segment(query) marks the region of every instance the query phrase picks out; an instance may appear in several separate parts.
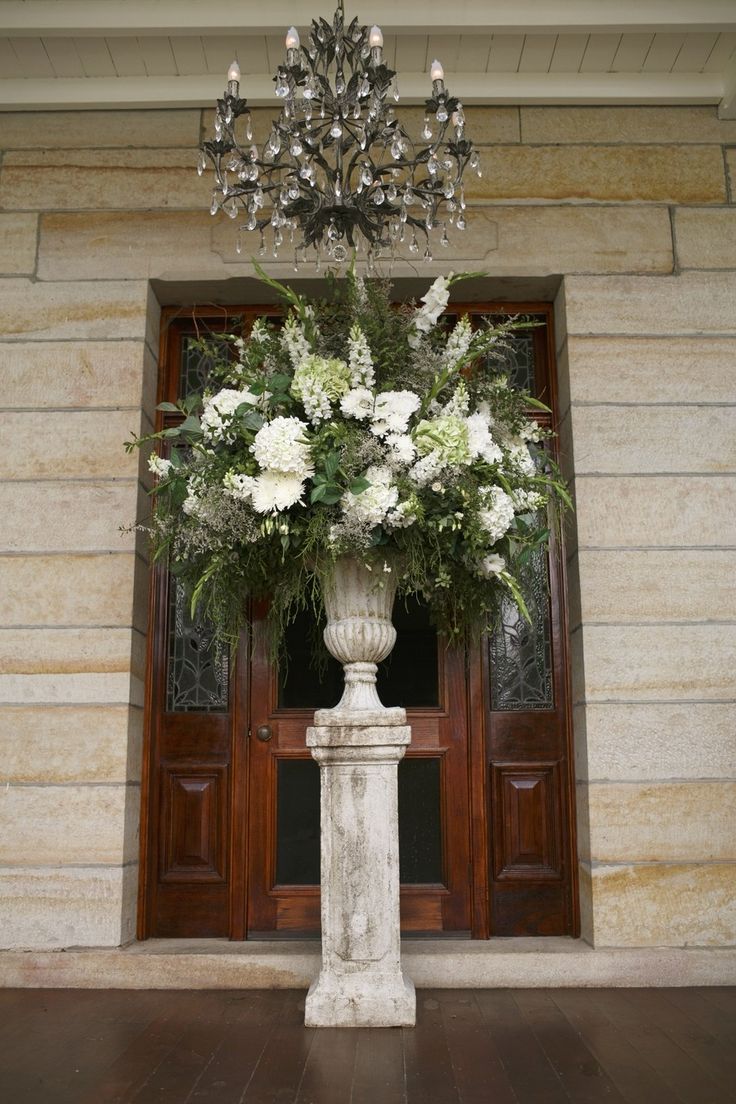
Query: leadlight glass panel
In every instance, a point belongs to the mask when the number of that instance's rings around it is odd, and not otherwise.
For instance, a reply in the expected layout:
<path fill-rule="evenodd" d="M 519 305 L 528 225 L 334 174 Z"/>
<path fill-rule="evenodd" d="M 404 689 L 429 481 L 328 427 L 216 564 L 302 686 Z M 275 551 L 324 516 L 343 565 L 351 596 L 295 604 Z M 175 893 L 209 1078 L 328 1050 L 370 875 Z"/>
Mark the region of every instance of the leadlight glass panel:
<path fill-rule="evenodd" d="M 213 355 L 202 350 L 198 343 L 200 339 L 195 335 L 183 335 L 182 339 L 179 395 L 183 398 L 195 391 L 202 391 L 208 384 L 212 373 Z M 223 339 L 211 337 L 208 342 L 219 357 L 226 358 L 228 354 L 228 342 Z"/>
<path fill-rule="evenodd" d="M 182 583 L 172 576 L 169 581 L 168 661 L 167 680 L 167 712 L 226 712 L 228 708 L 229 674 L 229 651 L 215 644 L 212 626 L 199 614 L 192 620 L 189 599 Z"/>
<path fill-rule="evenodd" d="M 519 580 L 532 623 L 527 622 L 511 598 L 503 598 L 500 621 L 489 639 L 491 706 L 494 711 L 535 711 L 554 709 L 548 569 L 547 552 L 543 549 L 536 549 L 529 558 L 524 576 Z"/>
<path fill-rule="evenodd" d="M 527 331 L 515 331 L 509 334 L 505 340 L 507 346 L 503 351 L 503 361 L 488 357 L 488 366 L 495 372 L 501 371 L 506 373 L 513 388 L 526 390 L 535 395 L 537 384 L 536 375 L 534 330 Z M 508 319 L 508 315 L 500 316 L 492 316 L 493 321 L 499 323 Z M 530 316 L 537 321 L 545 321 L 541 316 Z"/>

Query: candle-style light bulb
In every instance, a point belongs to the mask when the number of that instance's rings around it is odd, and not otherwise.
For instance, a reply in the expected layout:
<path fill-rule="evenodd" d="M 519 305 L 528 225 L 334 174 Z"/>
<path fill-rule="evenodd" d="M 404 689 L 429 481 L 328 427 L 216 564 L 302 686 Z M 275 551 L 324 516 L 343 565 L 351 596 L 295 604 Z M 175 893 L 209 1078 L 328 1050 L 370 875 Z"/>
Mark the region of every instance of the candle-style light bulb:
<path fill-rule="evenodd" d="M 287 50 L 295 49 L 299 49 L 300 45 L 300 38 L 297 30 L 294 26 L 290 26 L 286 35 L 285 44 Z"/>
<path fill-rule="evenodd" d="M 442 65 L 439 60 L 435 59 L 432 63 L 430 71 L 430 76 L 432 81 L 444 81 L 444 70 Z"/>
<path fill-rule="evenodd" d="M 228 82 L 239 82 L 241 78 L 241 70 L 237 60 L 233 60 L 227 72 L 227 78 Z"/>
<path fill-rule="evenodd" d="M 372 48 L 377 47 L 382 48 L 384 44 L 384 40 L 382 32 L 379 26 L 373 25 L 370 30 L 369 35 L 369 46 Z"/>

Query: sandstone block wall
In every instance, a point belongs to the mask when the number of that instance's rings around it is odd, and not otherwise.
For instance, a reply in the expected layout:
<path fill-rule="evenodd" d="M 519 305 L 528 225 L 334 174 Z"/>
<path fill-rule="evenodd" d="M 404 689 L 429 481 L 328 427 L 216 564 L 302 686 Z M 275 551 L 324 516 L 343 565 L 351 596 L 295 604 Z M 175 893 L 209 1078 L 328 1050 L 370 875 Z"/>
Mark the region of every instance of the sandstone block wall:
<path fill-rule="evenodd" d="M 736 122 L 719 122 L 714 108 L 475 108 L 468 109 L 468 129 L 483 145 L 484 176 L 469 187 L 472 229 L 419 274 L 469 267 L 486 269 L 507 291 L 555 288 L 563 453 L 578 505 L 568 536 L 583 935 L 597 946 L 718 946 L 735 942 L 736 815 L 736 600 Z M 145 507 L 139 462 L 121 451 L 129 432 L 150 426 L 155 392 L 159 307 L 151 287 L 228 287 L 251 270 L 235 252 L 233 223 L 209 218 L 207 185 L 193 171 L 198 143 L 212 112 L 188 110 L 0 114 L 0 571 L 0 944 L 9 947 L 117 946 L 134 938 L 147 565 L 139 540 L 118 530 Z M 289 256 L 268 267 L 283 278 L 293 274 Z M 262 139 L 270 112 L 258 111 L 254 129 Z"/>

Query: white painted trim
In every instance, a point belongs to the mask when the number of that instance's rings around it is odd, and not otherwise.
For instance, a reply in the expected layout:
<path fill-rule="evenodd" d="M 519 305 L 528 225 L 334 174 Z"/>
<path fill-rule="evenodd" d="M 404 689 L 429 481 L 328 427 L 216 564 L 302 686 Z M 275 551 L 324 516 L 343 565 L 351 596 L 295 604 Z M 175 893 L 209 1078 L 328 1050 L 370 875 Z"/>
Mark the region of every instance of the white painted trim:
<path fill-rule="evenodd" d="M 599 74 L 460 73 L 447 76 L 448 89 L 468 104 L 596 104 L 717 104 L 724 95 L 723 77 L 718 74 L 640 74 L 606 73 Z M 215 75 L 178 77 L 78 78 L 18 79 L 0 80 L 0 110 L 53 110 L 72 109 L 210 107 L 223 92 L 223 82 Z M 244 76 L 241 92 L 252 106 L 277 106 L 271 78 L 266 75 Z M 430 94 L 426 73 L 401 74 L 402 102 L 420 103 Z"/>
<path fill-rule="evenodd" d="M 718 118 L 725 120 L 736 119 L 736 54 L 731 60 L 729 66 L 723 75 L 724 83 L 724 92 L 718 108 Z"/>
<path fill-rule="evenodd" d="M 555 4 L 533 0 L 496 0 L 490 7 L 487 0 L 468 0 L 451 6 L 444 0 L 433 0 L 397 5 L 394 0 L 348 0 L 347 15 L 357 14 L 365 23 L 376 22 L 390 33 L 464 34 L 493 29 L 507 33 L 545 33 L 699 32 L 736 30 L 736 11 L 732 0 L 559 0 Z M 240 0 L 160 0 L 57 0 L 2 0 L 0 34 L 58 36 L 167 35 L 173 32 L 179 35 L 280 34 L 292 23 L 304 27 L 314 16 L 330 17 L 335 7 L 333 0 L 273 0 L 267 5 L 250 4 Z"/>
<path fill-rule="evenodd" d="M 526 938 L 483 941 L 455 940 L 402 941 L 402 964 L 418 988 L 651 987 L 736 984 L 736 948 L 592 948 L 583 941 L 563 938 Z M 220 940 L 152 940 L 125 948 L 0 952 L 0 987 L 162 989 L 256 989 L 307 988 L 319 973 L 320 942 L 258 942 L 236 943 Z"/>

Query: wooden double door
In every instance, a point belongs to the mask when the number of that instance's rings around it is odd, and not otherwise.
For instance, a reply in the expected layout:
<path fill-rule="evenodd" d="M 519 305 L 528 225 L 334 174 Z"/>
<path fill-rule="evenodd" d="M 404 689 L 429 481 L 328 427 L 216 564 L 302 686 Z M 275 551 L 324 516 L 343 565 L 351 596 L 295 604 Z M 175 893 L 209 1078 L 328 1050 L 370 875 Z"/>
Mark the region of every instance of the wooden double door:
<path fill-rule="evenodd" d="M 399 634 L 394 651 L 379 669 L 379 692 L 384 703 L 405 705 L 412 731 L 411 745 L 399 767 L 399 816 L 402 930 L 413 934 L 488 936 L 577 934 L 573 804 L 566 667 L 563 562 L 554 554 L 538 554 L 525 585 L 532 623 L 528 625 L 509 601 L 495 633 L 468 651 L 445 648 L 418 601 L 397 602 L 393 618 Z M 333 660 L 320 661 L 315 643 L 321 627 L 305 614 L 289 626 L 284 662 L 272 663 L 265 635 L 265 608 L 252 610 L 251 630 L 233 658 L 216 650 L 208 625 L 192 620 L 181 585 L 161 570 L 154 577 L 147 699 L 139 937 L 287 938 L 319 935 L 319 769 L 305 746 L 305 732 L 315 708 L 335 704 L 341 693 L 342 670 Z M 171 399 L 200 382 L 183 374 L 204 370 L 194 354 L 187 359 L 191 323 L 179 322 L 168 329 L 161 398 Z M 525 336 L 539 394 L 547 397 L 546 339 L 537 331 Z"/>

